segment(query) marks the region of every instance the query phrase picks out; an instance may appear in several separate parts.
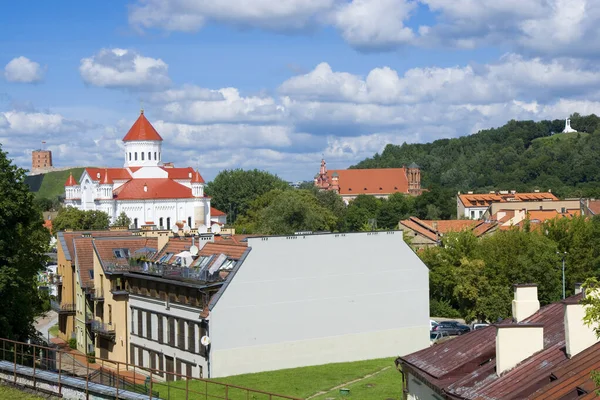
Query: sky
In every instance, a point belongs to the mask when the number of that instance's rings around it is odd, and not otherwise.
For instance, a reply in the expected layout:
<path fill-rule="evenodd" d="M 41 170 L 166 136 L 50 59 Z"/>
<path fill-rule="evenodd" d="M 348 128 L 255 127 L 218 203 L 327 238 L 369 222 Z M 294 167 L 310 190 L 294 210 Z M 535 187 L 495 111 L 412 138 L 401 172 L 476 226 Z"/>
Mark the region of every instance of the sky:
<path fill-rule="evenodd" d="M 461 136 L 502 125 L 511 119 L 561 119 L 577 111 L 581 114 L 600 113 L 600 29 L 600 1 L 594 0 L 135 0 L 125 1 L 31 0 L 7 2 L 0 16 L 0 144 L 20 167 L 30 168 L 32 150 L 42 147 L 52 150 L 55 166 L 123 166 L 122 139 L 143 108 L 146 116 L 163 137 L 163 160 L 197 168 L 208 181 L 224 168 L 264 169 L 290 181 L 311 180 L 324 156 L 330 168 L 345 168 L 384 149 L 386 144 L 418 143 Z"/>

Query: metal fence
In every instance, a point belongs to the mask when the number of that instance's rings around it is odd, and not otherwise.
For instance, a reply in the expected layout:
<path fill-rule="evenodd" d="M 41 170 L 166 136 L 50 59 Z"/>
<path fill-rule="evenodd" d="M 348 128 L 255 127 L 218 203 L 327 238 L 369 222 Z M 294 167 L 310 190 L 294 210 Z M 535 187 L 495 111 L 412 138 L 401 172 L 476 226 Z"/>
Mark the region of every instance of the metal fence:
<path fill-rule="evenodd" d="M 50 383 L 56 387 L 55 393 L 62 397 L 65 386 L 79 388 L 89 399 L 89 395 L 110 393 L 113 398 L 120 399 L 137 398 L 141 395 L 150 400 L 154 399 L 175 400 L 183 399 L 260 400 L 303 400 L 299 398 L 222 383 L 207 379 L 195 378 L 173 372 L 148 368 L 141 368 L 135 365 L 80 354 L 42 345 L 14 341 L 0 338 L 0 373 L 13 376 L 14 383 L 40 390 L 40 383 Z M 32 384 L 24 385 L 20 379 L 25 375 Z"/>

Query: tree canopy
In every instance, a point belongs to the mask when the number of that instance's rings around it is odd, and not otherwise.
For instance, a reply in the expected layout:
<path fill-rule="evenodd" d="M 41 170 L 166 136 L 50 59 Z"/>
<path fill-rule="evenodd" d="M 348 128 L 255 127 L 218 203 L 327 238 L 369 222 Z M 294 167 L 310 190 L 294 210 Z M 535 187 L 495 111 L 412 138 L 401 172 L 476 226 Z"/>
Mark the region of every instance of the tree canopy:
<path fill-rule="evenodd" d="M 214 207 L 228 214 L 228 223 L 234 223 L 238 215 L 246 214 L 253 200 L 274 189 L 279 189 L 284 190 L 289 189 L 288 183 L 276 176 L 265 171 L 261 171 L 257 169 L 251 170 L 234 169 L 232 170 L 223 170 L 216 176 L 214 180 L 208 183 L 205 190 L 207 194 L 212 197 L 211 204 Z"/>
<path fill-rule="evenodd" d="M 120 227 L 128 227 L 132 224 L 131 218 L 129 218 L 125 212 L 121 212 L 113 224 L 113 226 Z"/>
<path fill-rule="evenodd" d="M 34 198 L 25 182 L 25 171 L 15 166 L 8 158 L 6 153 L 0 150 L 0 190 L 2 194 L 0 201 L 0 267 L 0 296 L 3 300 L 0 309 L 0 337 L 22 340 L 32 337 L 35 331 L 33 325 L 34 318 L 43 311 L 43 304 L 36 286 L 37 275 L 44 267 L 50 236 L 48 231 L 43 226 L 43 219 L 39 209 L 35 204 Z"/>
<path fill-rule="evenodd" d="M 600 165 L 597 161 L 600 157 L 600 119 L 596 115 L 582 116 L 574 113 L 571 117 L 571 125 L 578 133 L 563 134 L 564 120 L 542 121 L 511 121 L 501 127 L 481 131 L 475 134 L 458 138 L 437 140 L 431 143 L 419 144 L 387 145 L 383 152 L 360 162 L 351 168 L 380 168 L 399 167 L 415 162 L 421 166 L 422 186 L 429 188 L 436 185 L 453 193 L 470 190 L 484 192 L 503 189 L 525 192 L 535 189 L 551 190 L 561 196 L 598 196 L 600 192 Z M 435 216 L 435 209 L 431 207 L 431 216 Z"/>
<path fill-rule="evenodd" d="M 60 210 L 53 221 L 53 233 L 67 229 L 80 230 L 99 230 L 108 229 L 110 222 L 110 218 L 108 214 L 102 211 L 90 210 L 85 211 L 77 209 L 73 207 L 65 207 Z"/>

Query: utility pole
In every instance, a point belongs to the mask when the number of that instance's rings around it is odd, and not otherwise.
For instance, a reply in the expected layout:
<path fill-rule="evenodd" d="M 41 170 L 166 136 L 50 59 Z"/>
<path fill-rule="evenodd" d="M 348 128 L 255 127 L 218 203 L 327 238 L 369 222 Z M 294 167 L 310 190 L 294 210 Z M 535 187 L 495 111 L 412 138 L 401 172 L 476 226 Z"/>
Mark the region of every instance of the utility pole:
<path fill-rule="evenodd" d="M 563 301 L 566 297 L 565 276 L 565 258 L 567 254 L 566 250 L 565 252 L 556 252 L 557 254 L 562 256 L 562 295 Z"/>

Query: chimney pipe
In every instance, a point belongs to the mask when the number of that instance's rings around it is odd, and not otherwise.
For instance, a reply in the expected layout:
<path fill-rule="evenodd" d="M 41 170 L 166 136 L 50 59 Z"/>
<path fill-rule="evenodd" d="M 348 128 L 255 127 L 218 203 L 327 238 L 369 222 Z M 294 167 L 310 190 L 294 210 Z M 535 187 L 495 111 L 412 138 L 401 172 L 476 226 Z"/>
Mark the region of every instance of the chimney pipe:
<path fill-rule="evenodd" d="M 539 351 L 543 350 L 544 344 L 543 329 L 543 325 L 539 324 L 505 324 L 503 325 L 496 325 L 496 372 L 498 376 L 514 367 Z"/>
<path fill-rule="evenodd" d="M 584 305 L 575 300 L 562 302 L 565 306 L 564 315 L 564 321 L 566 352 L 567 356 L 570 358 L 576 355 L 598 342 L 594 327 L 586 325 L 583 320 L 586 312 Z"/>
<path fill-rule="evenodd" d="M 537 294 L 537 284 L 516 284 L 514 287 L 514 299 L 512 302 L 512 311 L 513 319 L 518 323 L 529 317 L 539 310 L 540 306 Z"/>

